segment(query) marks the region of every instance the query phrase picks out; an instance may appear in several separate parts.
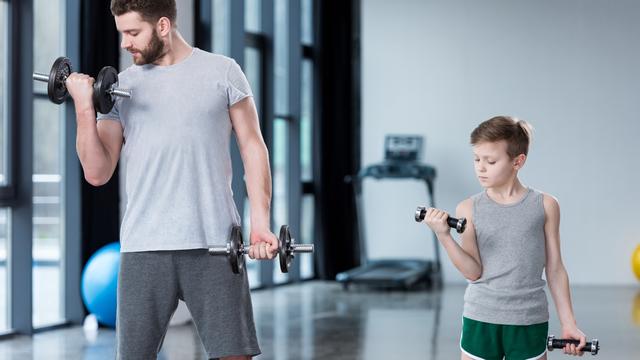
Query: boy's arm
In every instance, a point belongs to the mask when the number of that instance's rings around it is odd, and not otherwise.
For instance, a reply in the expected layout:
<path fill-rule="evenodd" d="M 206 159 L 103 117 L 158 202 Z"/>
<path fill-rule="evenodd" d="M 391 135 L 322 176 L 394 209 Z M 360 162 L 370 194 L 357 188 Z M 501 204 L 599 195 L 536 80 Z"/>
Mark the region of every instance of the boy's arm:
<path fill-rule="evenodd" d="M 450 228 L 446 222 L 448 215 L 446 212 L 432 208 L 428 209 L 425 217 L 425 221 L 430 228 L 435 232 L 438 239 L 444 248 L 455 267 L 460 271 L 465 278 L 474 281 L 480 278 L 482 274 L 482 267 L 476 240 L 472 216 L 472 199 L 467 199 L 459 204 L 456 209 L 456 217 L 465 217 L 467 220 L 467 226 L 461 237 L 462 240 L 460 245 L 451 237 Z"/>
<path fill-rule="evenodd" d="M 562 261 L 560 247 L 559 225 L 560 219 L 560 212 L 559 205 L 556 199 L 549 195 L 544 194 L 543 200 L 545 215 L 545 224 L 544 229 L 546 241 L 546 266 L 545 271 L 547 280 L 556 308 L 562 328 L 562 337 L 580 340 L 580 345 L 571 350 L 580 349 L 586 344 L 586 336 L 578 329 L 572 307 L 570 292 L 568 275 Z"/>

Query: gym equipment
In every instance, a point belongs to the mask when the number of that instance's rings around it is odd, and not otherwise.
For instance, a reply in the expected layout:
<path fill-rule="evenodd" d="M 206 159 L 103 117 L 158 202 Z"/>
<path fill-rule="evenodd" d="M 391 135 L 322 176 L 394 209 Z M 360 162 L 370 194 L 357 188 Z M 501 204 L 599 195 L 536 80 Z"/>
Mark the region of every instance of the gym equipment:
<path fill-rule="evenodd" d="M 81 291 L 83 302 L 90 313 L 94 314 L 99 322 L 104 325 L 115 328 L 116 318 L 117 284 L 118 270 L 120 262 L 120 245 L 116 242 L 107 245 L 101 248 L 92 255 L 85 266 L 82 274 L 81 285 Z"/>
<path fill-rule="evenodd" d="M 464 218 L 456 219 L 458 218 L 448 217 L 447 219 L 447 223 L 450 227 L 455 229 L 459 233 L 463 233 L 466 228 L 467 220 Z M 418 206 L 416 210 L 415 215 L 415 222 L 422 222 L 426 216 L 427 208 L 422 206 Z"/>
<path fill-rule="evenodd" d="M 579 345 L 580 341 L 573 339 L 555 339 L 555 335 L 549 335 L 547 339 L 547 351 L 553 351 L 553 349 L 560 349 L 564 348 L 568 344 L 572 344 Z M 583 352 L 589 352 L 593 355 L 597 355 L 600 348 L 599 341 L 596 339 L 594 339 L 589 342 L 586 342 L 585 346 L 582 349 Z"/>
<path fill-rule="evenodd" d="M 116 69 L 110 66 L 105 66 L 99 73 L 94 84 L 93 102 L 96 110 L 101 113 L 106 114 L 111 110 L 115 102 L 115 96 L 130 98 L 132 94 L 130 90 L 118 88 L 118 74 Z M 34 72 L 33 77 L 34 80 L 47 83 L 47 93 L 50 100 L 56 104 L 60 104 L 68 98 L 69 94 L 66 87 L 65 82 L 68 77 L 72 72 L 71 61 L 65 57 L 59 57 L 54 62 L 48 75 L 46 74 Z"/>
<path fill-rule="evenodd" d="M 230 241 L 224 246 L 216 246 L 209 248 L 209 254 L 213 256 L 226 255 L 229 261 L 233 273 L 238 274 L 243 272 L 245 265 L 245 260 L 244 255 L 249 253 L 249 246 L 245 246 L 242 235 L 242 229 L 239 225 L 234 225 L 231 230 Z M 296 244 L 294 238 L 292 238 L 288 225 L 284 225 L 280 228 L 278 254 L 280 269 L 283 273 L 287 273 L 292 264 L 295 257 L 294 253 L 312 253 L 314 250 L 314 244 Z"/>
<path fill-rule="evenodd" d="M 342 283 L 345 290 L 353 283 L 380 288 L 391 288 L 408 289 L 421 284 L 439 286 L 442 281 L 439 245 L 434 233 L 433 238 L 435 259 L 431 260 L 413 259 L 397 259 L 369 260 L 366 251 L 366 234 L 363 218 L 364 208 L 362 194 L 362 187 L 365 179 L 372 178 L 377 180 L 388 179 L 417 179 L 426 183 L 431 205 L 434 206 L 433 185 L 436 174 L 435 168 L 420 162 L 420 155 L 422 151 L 423 137 L 416 135 L 387 135 L 385 139 L 385 158 L 383 162 L 370 165 L 360 170 L 357 175 L 346 177 L 345 182 L 353 184 L 356 207 L 356 215 L 359 232 L 361 266 L 338 274 L 336 280 Z"/>
<path fill-rule="evenodd" d="M 640 280 L 640 245 L 638 245 L 632 254 L 631 261 L 631 263 L 632 269 L 637 279 Z"/>

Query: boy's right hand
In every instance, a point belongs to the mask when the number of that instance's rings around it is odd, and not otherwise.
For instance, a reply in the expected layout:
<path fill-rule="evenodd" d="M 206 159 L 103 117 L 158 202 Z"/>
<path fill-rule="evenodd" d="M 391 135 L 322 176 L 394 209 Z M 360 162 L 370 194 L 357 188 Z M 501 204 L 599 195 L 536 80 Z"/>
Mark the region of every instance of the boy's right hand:
<path fill-rule="evenodd" d="M 447 222 L 448 217 L 449 219 L 449 214 L 445 211 L 433 208 L 428 208 L 425 217 L 424 221 L 434 232 L 437 236 L 449 234 L 451 229 Z"/>
<path fill-rule="evenodd" d="M 77 112 L 85 111 L 94 109 L 93 102 L 93 86 L 95 79 L 85 74 L 73 72 L 66 80 L 65 83 L 67 90 L 74 101 L 75 107 Z"/>

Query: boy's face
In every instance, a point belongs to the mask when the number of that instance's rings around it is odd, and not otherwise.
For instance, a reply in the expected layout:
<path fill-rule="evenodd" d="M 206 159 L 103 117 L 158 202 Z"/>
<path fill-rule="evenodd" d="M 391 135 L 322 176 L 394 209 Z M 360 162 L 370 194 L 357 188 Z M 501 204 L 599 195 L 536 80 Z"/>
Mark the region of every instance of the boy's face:
<path fill-rule="evenodd" d="M 118 31 L 122 34 L 121 48 L 130 52 L 133 56 L 133 62 L 137 65 L 141 65 L 153 63 L 164 54 L 164 44 L 153 24 L 143 20 L 137 12 L 132 11 L 115 17 L 116 26 Z"/>
<path fill-rule="evenodd" d="M 524 162 L 525 156 L 521 155 L 512 159 L 507 153 L 507 142 L 503 140 L 496 142 L 485 142 L 479 143 L 473 146 L 475 172 L 481 185 L 485 188 L 501 186 L 506 184 L 513 179 Z"/>

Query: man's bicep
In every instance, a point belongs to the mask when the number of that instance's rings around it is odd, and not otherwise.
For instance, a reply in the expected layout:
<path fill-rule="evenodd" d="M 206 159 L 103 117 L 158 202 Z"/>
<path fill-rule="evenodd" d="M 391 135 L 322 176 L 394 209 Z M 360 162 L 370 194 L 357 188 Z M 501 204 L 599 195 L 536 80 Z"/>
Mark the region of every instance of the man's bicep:
<path fill-rule="evenodd" d="M 109 154 L 110 159 L 113 171 L 118 161 L 123 143 L 123 129 L 121 124 L 118 120 L 105 119 L 98 121 L 97 125 L 98 135 L 102 143 Z"/>
<path fill-rule="evenodd" d="M 240 145 L 248 139 L 261 138 L 261 134 L 259 124 L 257 112 L 252 97 L 249 96 L 239 101 L 229 108 L 229 113 L 233 128 Z"/>

